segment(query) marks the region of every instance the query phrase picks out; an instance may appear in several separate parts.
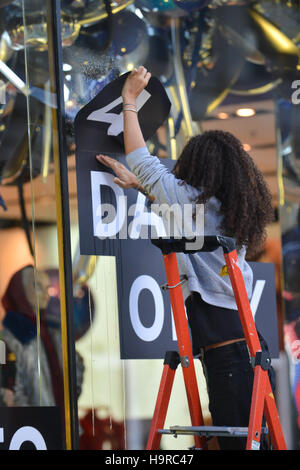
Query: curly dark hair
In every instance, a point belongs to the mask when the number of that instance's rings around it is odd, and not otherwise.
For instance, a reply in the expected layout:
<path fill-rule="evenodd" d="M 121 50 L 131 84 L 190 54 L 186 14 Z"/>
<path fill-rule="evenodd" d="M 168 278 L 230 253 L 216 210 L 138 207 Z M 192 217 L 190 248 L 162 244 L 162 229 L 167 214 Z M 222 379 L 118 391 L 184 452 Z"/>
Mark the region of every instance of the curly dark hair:
<path fill-rule="evenodd" d="M 272 205 L 272 197 L 262 174 L 256 166 L 250 156 L 244 149 L 239 139 L 229 132 L 218 130 L 209 130 L 190 139 L 184 148 L 174 167 L 173 172 L 177 178 L 202 191 L 195 203 L 204 204 L 210 197 L 214 196 L 221 202 L 220 211 L 224 216 L 220 229 L 225 236 L 234 237 L 238 251 L 244 244 L 247 248 L 247 258 L 254 256 L 261 248 L 266 238 L 266 225 L 274 221 L 274 209 Z"/>

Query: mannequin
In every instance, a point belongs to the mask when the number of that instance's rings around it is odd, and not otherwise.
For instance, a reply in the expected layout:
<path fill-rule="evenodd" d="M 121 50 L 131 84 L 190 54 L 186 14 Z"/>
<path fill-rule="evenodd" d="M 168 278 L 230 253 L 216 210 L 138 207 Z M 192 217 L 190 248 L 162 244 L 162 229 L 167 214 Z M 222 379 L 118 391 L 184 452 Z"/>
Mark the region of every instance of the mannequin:
<path fill-rule="evenodd" d="M 14 353 L 16 357 L 16 372 L 13 390 L 13 406 L 56 406 L 64 407 L 61 340 L 60 322 L 54 323 L 48 321 L 46 311 L 50 298 L 48 292 L 51 280 L 45 271 L 34 271 L 33 266 L 29 265 L 19 270 L 12 276 L 2 300 L 6 313 L 3 324 L 2 338 Z M 78 369 L 83 370 L 83 362 L 78 354 Z M 82 372 L 79 375 L 82 381 Z"/>

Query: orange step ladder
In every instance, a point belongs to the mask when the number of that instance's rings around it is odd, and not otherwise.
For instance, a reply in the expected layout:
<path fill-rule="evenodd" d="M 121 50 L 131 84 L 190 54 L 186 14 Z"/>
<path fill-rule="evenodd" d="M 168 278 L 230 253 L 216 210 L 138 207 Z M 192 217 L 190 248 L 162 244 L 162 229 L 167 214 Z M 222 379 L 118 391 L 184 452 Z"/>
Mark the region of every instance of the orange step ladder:
<path fill-rule="evenodd" d="M 262 432 L 269 432 L 273 450 L 287 450 L 268 374 L 268 370 L 271 364 L 271 359 L 268 352 L 262 351 L 250 305 L 242 273 L 239 267 L 235 241 L 231 238 L 218 235 L 219 236 L 205 236 L 201 250 L 186 250 L 186 244 L 193 242 L 189 239 L 172 239 L 160 238 L 151 240 L 154 245 L 161 249 L 163 256 L 166 271 L 167 283 L 166 287 L 169 291 L 178 343 L 178 351 L 168 351 L 165 357 L 163 370 L 154 412 L 147 443 L 146 450 L 159 450 L 162 434 L 193 434 L 195 441 L 195 449 L 207 450 L 207 438 L 213 436 L 247 436 L 246 450 L 259 450 Z M 222 247 L 241 322 L 254 370 L 254 379 L 248 428 L 204 426 L 203 418 L 193 358 L 192 349 L 181 286 L 182 282 L 179 273 L 177 262 L 176 253 L 194 253 L 200 251 L 213 251 L 221 247 Z M 189 409 L 192 426 L 188 427 L 174 426 L 167 430 L 163 429 L 167 412 L 176 370 L 180 363 L 182 368 Z M 265 415 L 267 428 L 262 428 L 263 413 Z"/>

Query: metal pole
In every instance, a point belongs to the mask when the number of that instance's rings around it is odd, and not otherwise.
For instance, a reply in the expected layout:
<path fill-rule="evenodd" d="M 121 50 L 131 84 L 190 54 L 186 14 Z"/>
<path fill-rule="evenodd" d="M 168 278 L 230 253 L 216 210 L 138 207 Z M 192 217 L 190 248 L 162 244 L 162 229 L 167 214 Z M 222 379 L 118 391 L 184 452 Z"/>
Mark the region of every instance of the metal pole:
<path fill-rule="evenodd" d="M 69 207 L 68 174 L 65 135 L 64 102 L 62 68 L 62 48 L 61 37 L 60 0 L 46 0 L 50 82 L 51 92 L 57 95 L 57 107 L 52 109 L 53 154 L 55 171 L 55 183 L 56 201 L 59 268 L 60 294 L 62 346 L 64 387 L 66 450 L 78 450 L 79 444 L 77 398 L 76 359 L 73 320 L 73 300 L 72 267 Z"/>

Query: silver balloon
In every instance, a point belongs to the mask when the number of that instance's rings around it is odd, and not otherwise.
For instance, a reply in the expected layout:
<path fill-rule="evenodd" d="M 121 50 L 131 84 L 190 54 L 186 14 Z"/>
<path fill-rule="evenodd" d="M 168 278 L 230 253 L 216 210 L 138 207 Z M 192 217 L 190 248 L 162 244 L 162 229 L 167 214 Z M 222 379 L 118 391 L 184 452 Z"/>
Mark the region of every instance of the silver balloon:
<path fill-rule="evenodd" d="M 148 56 L 144 64 L 147 69 L 151 71 L 152 75 L 158 77 L 164 84 L 172 79 L 174 72 L 174 66 L 172 57 L 173 53 L 170 40 L 168 35 L 162 31 L 158 29 L 151 28 L 149 32 L 149 51 Z"/>
<path fill-rule="evenodd" d="M 11 5 L 5 9 L 4 17 L 6 30 L 5 41 L 10 48 L 16 51 L 22 50 L 25 46 L 40 51 L 44 51 L 48 49 L 47 18 L 47 13 L 39 7 L 39 10 L 32 10 L 28 9 L 28 13 L 25 11 L 26 21 L 26 25 L 24 25 L 22 7 L 15 5 Z M 62 11 L 61 18 L 61 23 L 62 45 L 65 46 L 71 45 L 77 37 L 81 28 L 80 24 Z"/>
<path fill-rule="evenodd" d="M 220 24 L 219 28 L 221 32 L 228 42 L 237 46 L 242 50 L 247 60 L 255 64 L 265 65 L 266 59 L 264 55 L 259 51 L 256 37 L 254 32 L 249 28 L 243 30 L 243 34 L 239 31 L 234 30 L 230 25 Z"/>
<path fill-rule="evenodd" d="M 267 65 L 273 67 L 294 67 L 298 61 L 299 51 L 296 45 L 285 31 L 290 28 L 291 23 L 287 21 L 288 17 L 282 14 L 281 22 L 276 23 L 271 19 L 267 17 L 261 7 L 261 2 L 255 4 L 251 4 L 251 8 L 248 6 L 228 6 L 215 9 L 215 15 L 217 19 L 220 30 L 225 37 L 243 50 L 246 58 L 254 63 Z M 294 17 L 294 25 L 299 21 Z M 290 9 L 285 5 L 285 11 Z"/>
<path fill-rule="evenodd" d="M 63 53 L 64 61 L 72 67 L 71 74 L 75 72 L 83 73 L 87 77 L 95 79 L 101 78 L 103 75 L 107 75 L 112 68 L 117 69 L 122 73 L 130 70 L 146 61 L 149 53 L 149 38 L 145 19 L 139 18 L 133 11 L 125 10 L 113 16 L 109 29 L 105 24 L 99 23 L 90 27 L 83 27 L 79 37 L 71 47 L 65 48 Z M 104 44 L 107 44 L 108 37 L 111 37 L 107 47 L 103 49 Z"/>
<path fill-rule="evenodd" d="M 125 10 L 115 17 L 114 18 L 114 25 L 112 45 L 111 51 L 116 58 L 116 63 L 121 73 L 132 70 L 135 67 L 144 64 L 149 54 L 149 39 L 146 22 L 131 11 Z"/>

